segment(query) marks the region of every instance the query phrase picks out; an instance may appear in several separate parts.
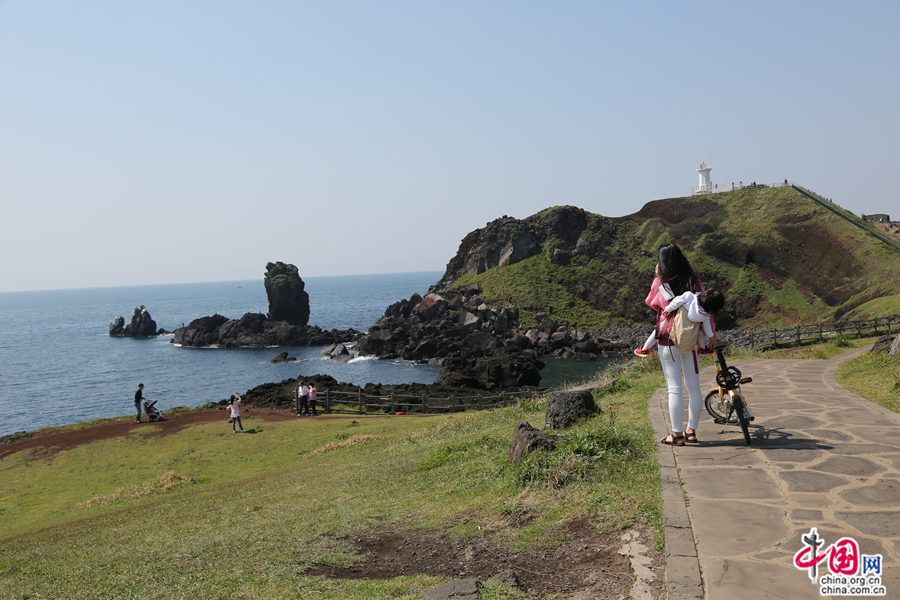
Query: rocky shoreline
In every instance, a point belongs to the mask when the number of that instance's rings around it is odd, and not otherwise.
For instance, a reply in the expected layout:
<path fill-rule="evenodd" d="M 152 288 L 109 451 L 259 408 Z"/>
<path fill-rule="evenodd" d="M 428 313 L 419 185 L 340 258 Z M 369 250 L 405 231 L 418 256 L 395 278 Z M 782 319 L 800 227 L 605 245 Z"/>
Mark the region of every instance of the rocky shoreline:
<path fill-rule="evenodd" d="M 324 330 L 317 326 L 301 325 L 292 324 L 286 321 L 275 321 L 260 313 L 247 313 L 239 319 L 230 319 L 218 314 L 193 320 L 188 326 L 175 329 L 172 341 L 176 345 L 192 347 L 249 348 L 285 346 L 325 346 L 330 344 L 354 342 L 363 334 L 352 329 L 344 330 Z"/>
<path fill-rule="evenodd" d="M 265 383 L 248 390 L 242 398 L 242 403 L 248 406 L 267 408 L 290 409 L 295 406 L 300 381 L 315 385 L 319 392 L 318 408 L 323 411 L 327 390 L 329 394 L 336 394 L 331 401 L 355 406 L 358 397 L 372 397 L 383 398 L 386 403 L 393 395 L 397 412 L 421 412 L 421 398 L 432 399 L 439 398 L 441 406 L 450 408 L 430 409 L 429 412 L 454 412 L 462 408 L 462 404 L 471 404 L 471 399 L 479 395 L 488 396 L 494 394 L 474 389 L 462 390 L 457 387 L 452 387 L 439 384 L 397 384 L 393 385 L 370 383 L 361 386 L 339 381 L 328 375 L 314 375 L 306 377 L 291 378 L 277 382 Z M 544 389 L 534 386 L 523 386 L 514 390 L 504 389 L 505 393 L 518 391 L 528 393 Z M 221 400 L 218 405 L 227 405 L 227 400 Z"/>

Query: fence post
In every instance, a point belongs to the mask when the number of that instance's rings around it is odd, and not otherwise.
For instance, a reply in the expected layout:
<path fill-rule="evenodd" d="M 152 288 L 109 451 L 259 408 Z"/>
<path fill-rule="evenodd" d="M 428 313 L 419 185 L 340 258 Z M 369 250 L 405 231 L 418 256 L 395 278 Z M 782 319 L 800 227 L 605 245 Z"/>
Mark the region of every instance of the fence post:
<path fill-rule="evenodd" d="M 364 410 L 364 408 L 362 398 L 361 389 L 358 389 L 358 397 L 359 409 L 358 409 L 360 414 L 363 414 Z"/>
<path fill-rule="evenodd" d="M 798 325 L 796 330 L 796 334 L 797 346 L 801 346 L 801 327 L 802 326 Z"/>
<path fill-rule="evenodd" d="M 823 325 L 820 321 L 819 326 L 819 339 L 820 343 L 823 342 Z"/>
<path fill-rule="evenodd" d="M 773 328 L 772 333 L 773 331 L 773 347 L 777 349 L 778 345 L 777 338 L 777 328 Z"/>
<path fill-rule="evenodd" d="M 862 331 L 861 324 L 861 320 L 858 319 L 857 322 L 857 327 L 858 339 L 862 337 Z"/>
<path fill-rule="evenodd" d="M 878 333 L 878 317 L 875 317 L 874 320 L 874 333 L 877 337 Z"/>
<path fill-rule="evenodd" d="M 424 393 L 422 396 L 422 413 L 425 414 L 427 413 L 427 401 L 426 396 Z"/>
<path fill-rule="evenodd" d="M 751 348 L 752 350 L 755 346 L 754 343 L 753 330 L 750 330 L 749 335 L 749 339 Z"/>
<path fill-rule="evenodd" d="M 326 413 L 330 413 L 331 412 L 331 408 L 329 391 L 327 390 L 326 389 L 325 398 L 325 407 Z"/>
<path fill-rule="evenodd" d="M 890 316 L 887 317 L 888 327 L 888 334 L 889 336 L 892 335 L 891 329 L 892 317 Z"/>
<path fill-rule="evenodd" d="M 394 394 L 392 391 L 390 394 L 390 411 L 392 414 L 396 412 L 394 401 Z"/>

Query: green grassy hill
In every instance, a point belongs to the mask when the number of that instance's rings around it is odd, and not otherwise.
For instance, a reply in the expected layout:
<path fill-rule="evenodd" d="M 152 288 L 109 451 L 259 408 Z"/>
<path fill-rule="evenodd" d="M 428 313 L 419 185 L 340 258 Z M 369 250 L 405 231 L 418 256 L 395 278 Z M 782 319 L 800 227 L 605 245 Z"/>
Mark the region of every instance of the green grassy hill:
<path fill-rule="evenodd" d="M 526 326 L 536 323 L 535 314 L 546 313 L 559 323 L 578 328 L 598 328 L 622 322 L 645 322 L 653 318 L 642 303 L 653 277 L 656 250 L 662 243 L 673 242 L 683 248 L 707 287 L 717 287 L 726 294 L 729 320 L 744 326 L 832 321 L 849 313 L 875 316 L 900 313 L 900 252 L 791 187 L 777 187 L 652 201 L 633 215 L 613 219 L 568 206 L 551 208 L 522 220 L 505 217 L 467 235 L 436 289 L 458 288 L 473 284 L 481 285 L 483 297 L 518 304 Z"/>

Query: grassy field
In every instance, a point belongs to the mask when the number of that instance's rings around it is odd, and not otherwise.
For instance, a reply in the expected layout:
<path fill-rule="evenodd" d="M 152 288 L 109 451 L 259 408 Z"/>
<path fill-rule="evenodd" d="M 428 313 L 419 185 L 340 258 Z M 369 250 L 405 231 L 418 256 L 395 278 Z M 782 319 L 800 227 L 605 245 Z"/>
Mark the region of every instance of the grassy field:
<path fill-rule="evenodd" d="M 843 387 L 895 412 L 900 413 L 900 356 L 890 357 L 886 351 L 872 353 L 867 353 L 853 360 L 842 363 L 835 374 L 837 380 Z"/>
<path fill-rule="evenodd" d="M 604 411 L 571 429 L 555 451 L 534 453 L 520 465 L 510 464 L 507 456 L 514 422 L 524 420 L 541 425 L 546 406 L 538 400 L 507 409 L 438 416 L 369 416 L 262 423 L 258 417 L 247 417 L 245 425 L 254 435 L 232 435 L 225 421 L 193 426 L 166 437 L 154 437 L 150 428 L 60 452 L 51 449 L 19 452 L 1 459 L 0 519 L 0 598 L 412 598 L 445 579 L 422 574 L 384 579 L 339 579 L 308 575 L 306 569 L 315 564 L 350 566 L 363 557 L 349 539 L 379 532 L 401 530 L 457 539 L 481 537 L 507 548 L 525 550 L 561 543 L 571 523 L 585 519 L 595 530 L 613 532 L 635 526 L 661 548 L 661 505 L 655 443 L 648 417 L 647 400 L 663 382 L 655 358 L 627 365 L 614 387 L 595 394 Z M 844 387 L 899 412 L 900 360 L 878 352 L 842 364 L 836 376 Z M 733 353 L 734 357 L 826 359 L 874 341 L 865 339 L 765 352 Z M 522 594 L 493 582 L 482 590 L 483 600 L 513 600 Z"/>
<path fill-rule="evenodd" d="M 661 383 L 661 373 L 650 364 L 634 364 L 613 389 L 597 396 L 604 412 L 573 427 L 555 451 L 535 454 L 518 466 L 507 459 L 514 422 L 521 420 L 542 425 L 545 404 L 530 401 L 508 409 L 439 416 L 374 416 L 264 423 L 251 417 L 244 422 L 256 434 L 232 435 L 225 421 L 189 427 L 167 437 L 148 436 L 149 428 L 136 429 L 132 435 L 93 443 L 66 451 L 20 452 L 0 460 L 3 485 L 0 495 L 0 598 L 410 598 L 444 580 L 422 574 L 385 580 L 328 579 L 304 574 L 312 563 L 346 566 L 361 558 L 346 537 L 396 529 L 462 538 L 484 535 L 503 547 L 526 549 L 560 542 L 571 522 L 585 518 L 596 530 L 613 531 L 636 526 L 661 547 L 661 502 L 654 444 L 646 401 Z M 495 600 L 520 597 L 506 586 L 491 584 L 481 597 Z"/>

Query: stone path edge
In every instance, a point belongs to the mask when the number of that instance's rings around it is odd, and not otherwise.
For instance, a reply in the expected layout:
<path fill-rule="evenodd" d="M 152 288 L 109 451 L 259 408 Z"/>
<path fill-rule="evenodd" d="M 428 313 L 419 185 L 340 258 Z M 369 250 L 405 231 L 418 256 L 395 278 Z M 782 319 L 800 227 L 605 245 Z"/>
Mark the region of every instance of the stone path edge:
<path fill-rule="evenodd" d="M 703 585 L 695 538 L 675 458 L 673 447 L 660 443 L 656 454 L 660 473 L 663 510 L 662 519 L 665 539 L 666 583 L 669 600 L 703 599 Z M 661 387 L 651 396 L 648 406 L 655 439 L 660 440 L 669 434 L 669 425 L 666 417 L 668 410 L 666 387 Z"/>

